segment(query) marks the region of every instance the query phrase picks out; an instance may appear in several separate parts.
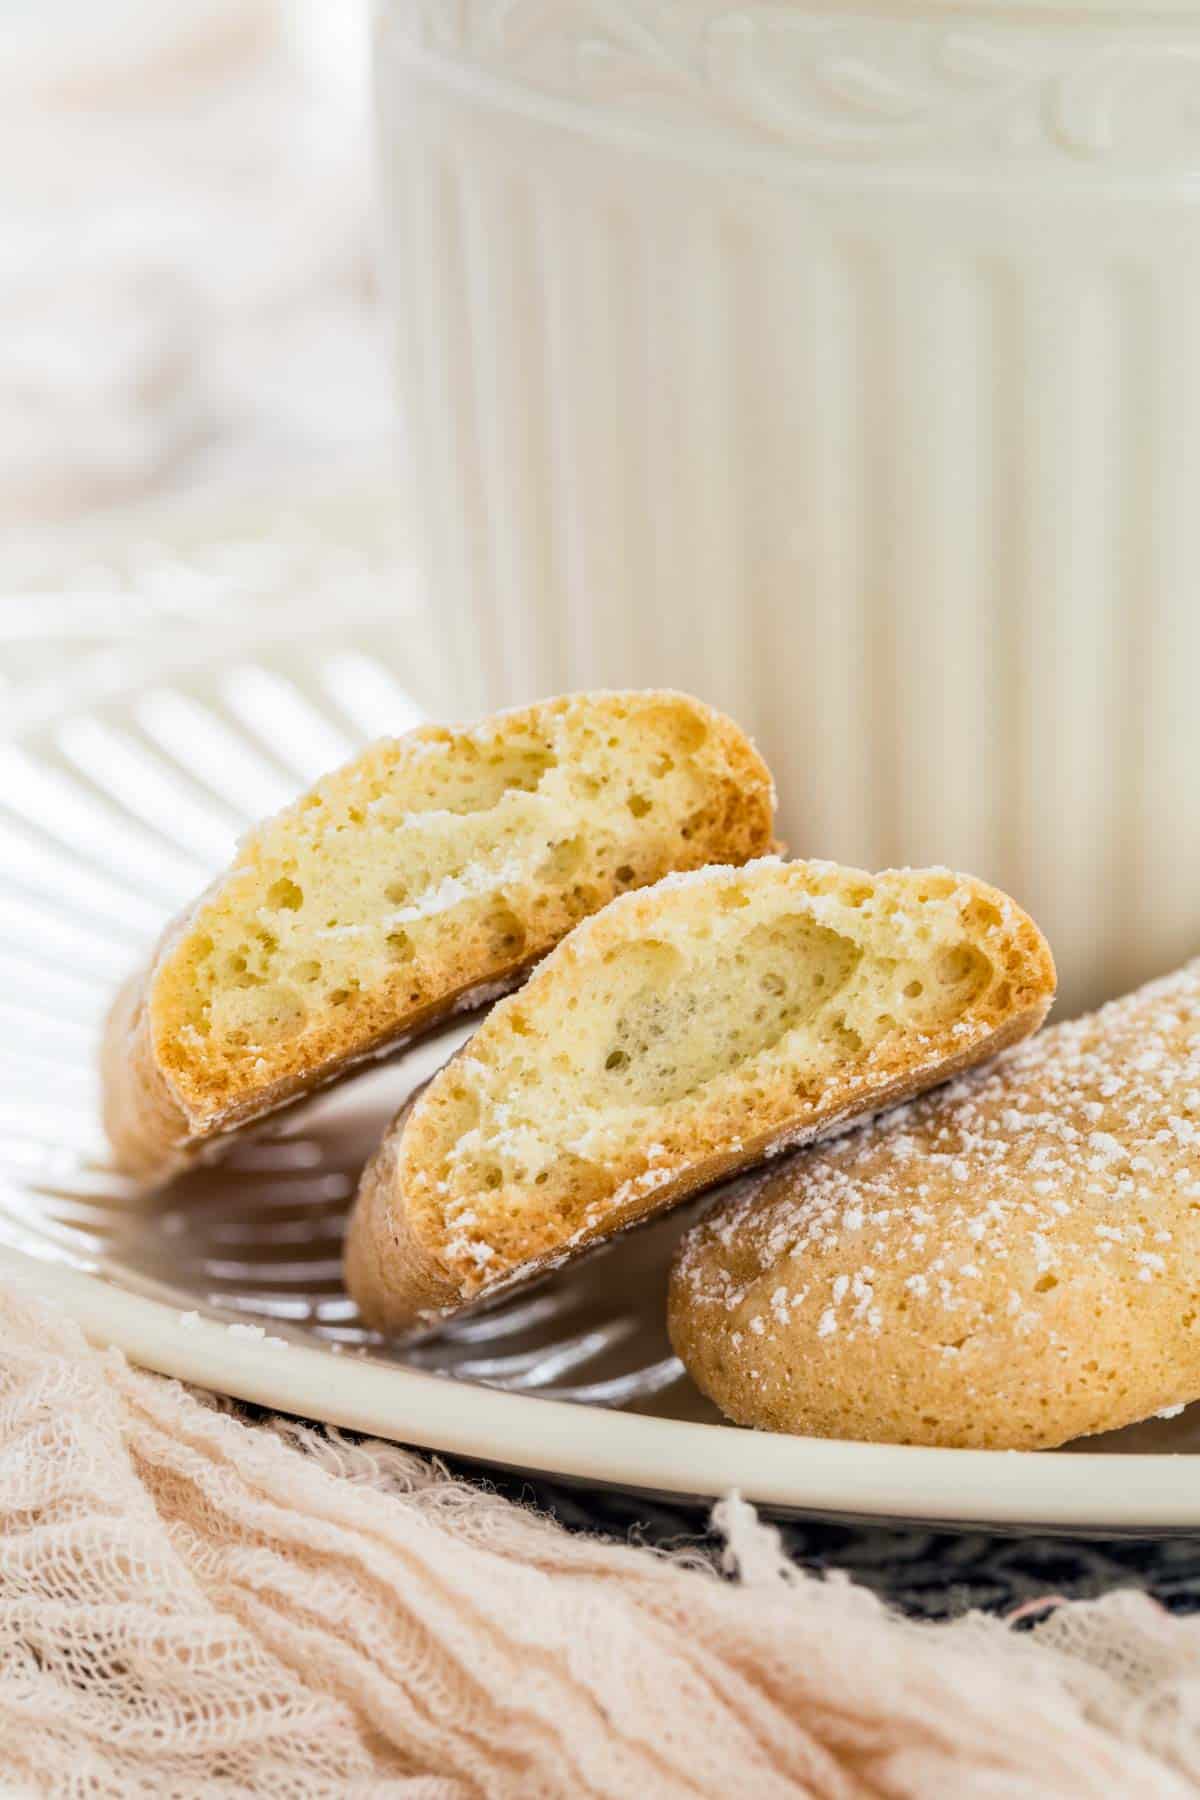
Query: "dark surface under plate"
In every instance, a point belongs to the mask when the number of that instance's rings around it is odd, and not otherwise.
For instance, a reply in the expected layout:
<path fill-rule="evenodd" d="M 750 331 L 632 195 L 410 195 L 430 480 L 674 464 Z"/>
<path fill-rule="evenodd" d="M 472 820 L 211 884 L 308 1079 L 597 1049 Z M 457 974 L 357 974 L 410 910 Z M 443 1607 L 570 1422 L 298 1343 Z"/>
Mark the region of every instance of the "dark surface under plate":
<path fill-rule="evenodd" d="M 941 1620 L 974 1608 L 1004 1614 L 1040 1598 L 1094 1598 L 1120 1587 L 1146 1591 L 1175 1614 L 1200 1612 L 1200 1536 L 1098 1538 L 935 1531 L 925 1528 L 792 1519 L 774 1521 L 791 1558 L 809 1571 L 841 1570 L 911 1617 Z M 568 1528 L 661 1547 L 718 1543 L 708 1528 L 707 1510 L 620 1492 L 578 1489 L 489 1473 L 486 1478 L 501 1492 L 552 1515 Z M 457 1464 L 456 1472 L 477 1480 L 481 1471 Z"/>

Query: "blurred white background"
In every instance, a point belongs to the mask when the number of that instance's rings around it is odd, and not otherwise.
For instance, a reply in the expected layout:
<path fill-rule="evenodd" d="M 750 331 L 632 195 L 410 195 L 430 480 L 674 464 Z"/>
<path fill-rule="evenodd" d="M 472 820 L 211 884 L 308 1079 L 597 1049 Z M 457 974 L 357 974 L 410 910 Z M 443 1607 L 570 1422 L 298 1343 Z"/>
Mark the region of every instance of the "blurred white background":
<path fill-rule="evenodd" d="M 0 606 L 19 604 L 13 589 L 40 544 L 141 502 L 238 494 L 380 468 L 386 458 L 390 401 L 374 298 L 366 78 L 366 0 L 0 0 Z"/>

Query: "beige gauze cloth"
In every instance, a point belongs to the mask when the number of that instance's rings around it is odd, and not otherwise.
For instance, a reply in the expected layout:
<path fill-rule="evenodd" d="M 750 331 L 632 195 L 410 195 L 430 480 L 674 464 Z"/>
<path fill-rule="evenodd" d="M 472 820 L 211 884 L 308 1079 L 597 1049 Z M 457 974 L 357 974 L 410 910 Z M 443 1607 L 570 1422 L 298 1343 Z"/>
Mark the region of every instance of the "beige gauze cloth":
<path fill-rule="evenodd" d="M 854 1796 L 1091 1797 L 1192 1795 L 1200 1782 L 1200 1624 L 1173 1619 L 1140 1594 L 1063 1606 L 1027 1633 L 979 1615 L 941 1626 L 902 1621 L 846 1579 L 809 1577 L 786 1562 L 775 1532 L 733 1497 L 717 1509 L 725 1573 L 696 1553 L 669 1555 L 574 1535 L 408 1451 L 279 1420 L 249 1425 L 223 1404 L 88 1346 L 76 1326 L 51 1308 L 0 1289 L 0 1790 L 7 1796 L 402 1796 L 416 1800 L 517 1797 Z"/>

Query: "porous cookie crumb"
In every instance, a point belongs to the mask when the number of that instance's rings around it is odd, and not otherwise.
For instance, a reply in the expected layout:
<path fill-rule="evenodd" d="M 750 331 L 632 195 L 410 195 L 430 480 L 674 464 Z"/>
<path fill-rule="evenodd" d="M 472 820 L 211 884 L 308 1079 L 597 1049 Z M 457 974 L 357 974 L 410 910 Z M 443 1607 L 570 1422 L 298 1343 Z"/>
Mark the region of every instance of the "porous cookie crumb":
<path fill-rule="evenodd" d="M 244 839 L 235 865 L 168 932 L 149 969 L 125 986 L 107 1023 L 102 1065 L 106 1129 L 122 1168 L 159 1178 L 246 1121 L 261 1116 L 357 1063 L 392 1050 L 453 1012 L 476 1007 L 507 991 L 578 921 L 622 891 L 644 887 L 672 869 L 748 860 L 771 847 L 774 795 L 768 772 L 747 738 L 726 718 L 683 694 L 650 691 L 572 696 L 496 716 L 470 728 L 422 727 L 399 740 L 381 740 Z"/>
<path fill-rule="evenodd" d="M 364 1176 L 347 1243 L 347 1282 L 369 1324 L 396 1331 L 443 1316 L 531 1277 L 734 1171 L 945 1078 L 1037 1028 L 1054 994 L 1053 960 L 1034 923 L 998 891 L 941 869 L 870 874 L 825 863 L 784 863 L 772 856 L 742 868 L 720 867 L 669 877 L 650 890 L 623 896 L 575 929 L 518 995 L 501 1002 L 461 1052 L 399 1118 Z M 871 1270 L 865 1266 L 846 1275 L 846 1315 L 867 1330 L 879 1329 Z"/>
<path fill-rule="evenodd" d="M 260 1324 L 236 1322 L 227 1325 L 226 1330 L 230 1337 L 256 1341 L 268 1347 L 288 1347 L 288 1341 L 277 1336 L 269 1335 Z"/>
<path fill-rule="evenodd" d="M 263 1326 L 247 1322 L 233 1322 L 224 1327 L 226 1334 L 231 1337 L 254 1341 L 269 1347 L 289 1348 L 289 1340 L 268 1334 Z M 177 1323 L 183 1329 L 189 1331 L 199 1330 L 204 1322 L 197 1310 L 179 1312 Z M 215 1327 L 218 1321 L 210 1321 Z"/>
<path fill-rule="evenodd" d="M 733 1419 L 774 1429 L 903 1442 L 1037 1448 L 1119 1426 L 1200 1397 L 1200 961 L 1085 1018 L 1046 1030 L 993 1065 L 729 1191 L 683 1239 L 671 1278 L 670 1317 L 673 1342 L 698 1383 Z M 756 1347 L 752 1379 L 734 1339 L 761 1309 L 770 1295 L 770 1330 Z M 871 1299 L 865 1312 L 852 1298 L 870 1265 Z"/>

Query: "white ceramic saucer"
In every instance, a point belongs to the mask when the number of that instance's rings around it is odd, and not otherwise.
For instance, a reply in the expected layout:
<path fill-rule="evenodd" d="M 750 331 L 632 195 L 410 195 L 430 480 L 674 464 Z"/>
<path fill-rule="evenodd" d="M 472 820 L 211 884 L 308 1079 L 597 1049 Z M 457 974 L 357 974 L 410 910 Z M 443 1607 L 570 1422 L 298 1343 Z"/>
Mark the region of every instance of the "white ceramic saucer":
<path fill-rule="evenodd" d="M 0 1274 L 59 1298 L 96 1341 L 117 1345 L 143 1365 L 285 1411 L 544 1476 L 709 1500 L 732 1488 L 782 1511 L 1084 1532 L 1200 1530 L 1199 1419 L 1158 1420 L 1063 1453 L 1006 1454 L 876 1446 L 754 1434 L 722 1424 L 672 1360 L 662 1323 L 666 1263 L 679 1226 L 669 1219 L 539 1290 L 406 1352 L 393 1352 L 362 1328 L 340 1282 L 340 1236 L 358 1168 L 392 1110 L 449 1046 L 444 1039 L 329 1093 L 163 1193 L 140 1200 L 106 1162 L 92 1064 L 97 1027 L 114 984 L 173 911 L 227 858 L 237 833 L 370 735 L 404 729 L 438 687 L 414 583 L 390 527 L 386 494 L 367 504 L 261 521 L 147 528 L 67 586 L 40 581 L 17 603 L 0 597 Z"/>

